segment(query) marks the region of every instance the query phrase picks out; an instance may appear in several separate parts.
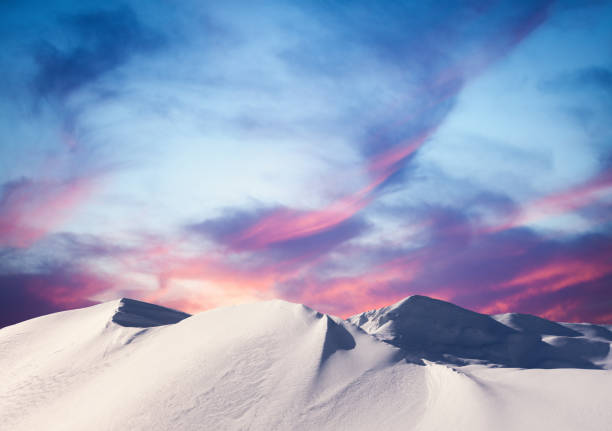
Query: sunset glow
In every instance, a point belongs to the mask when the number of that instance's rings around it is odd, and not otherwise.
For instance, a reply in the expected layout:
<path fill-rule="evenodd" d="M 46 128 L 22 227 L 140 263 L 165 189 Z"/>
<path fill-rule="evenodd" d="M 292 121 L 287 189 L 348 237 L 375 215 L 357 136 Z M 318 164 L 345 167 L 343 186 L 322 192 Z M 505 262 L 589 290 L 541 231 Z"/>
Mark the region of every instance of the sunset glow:
<path fill-rule="evenodd" d="M 606 3 L 540 1 L 444 3 L 435 8 L 418 2 L 358 3 L 270 1 L 259 7 L 238 2 L 122 3 L 66 2 L 42 5 L 8 2 L 0 6 L 3 83 L 0 93 L 0 303 L 5 317 L 0 326 L 51 312 L 93 304 L 123 296 L 153 302 L 194 313 L 220 306 L 277 298 L 302 303 L 342 317 L 389 304 L 412 294 L 428 295 L 485 313 L 526 312 L 558 320 L 612 323 L 612 66 L 608 60 L 612 6 Z"/>

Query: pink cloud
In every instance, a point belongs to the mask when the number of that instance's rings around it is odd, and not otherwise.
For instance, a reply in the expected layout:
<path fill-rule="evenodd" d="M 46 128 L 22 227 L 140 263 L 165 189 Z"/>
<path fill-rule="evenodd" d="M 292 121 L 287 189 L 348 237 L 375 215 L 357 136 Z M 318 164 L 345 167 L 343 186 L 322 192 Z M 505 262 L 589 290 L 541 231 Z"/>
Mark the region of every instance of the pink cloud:
<path fill-rule="evenodd" d="M 399 169 L 399 163 L 407 158 L 422 146 L 429 135 L 429 132 L 421 136 L 390 149 L 380 155 L 373 158 L 368 164 L 368 170 L 373 177 L 369 184 L 355 193 L 335 201 L 325 208 L 311 211 L 304 211 L 284 208 L 267 215 L 248 228 L 234 236 L 231 242 L 236 243 L 247 243 L 253 248 L 263 248 L 271 244 L 313 235 L 331 228 L 349 219 L 370 204 L 378 187 Z"/>
<path fill-rule="evenodd" d="M 611 272 L 609 264 L 606 260 L 561 259 L 522 272 L 506 282 L 494 287 L 495 291 L 509 289 L 517 291 L 492 302 L 479 310 L 485 313 L 499 313 L 516 311 L 520 308 L 521 304 L 539 296 L 559 291 L 566 288 L 602 278 Z M 563 310 L 559 309 L 555 311 L 550 309 L 542 314 L 568 317 L 568 309 Z"/>
<path fill-rule="evenodd" d="M 233 239 L 234 244 L 248 243 L 252 248 L 263 248 L 274 243 L 303 237 L 315 234 L 342 223 L 366 207 L 374 200 L 376 190 L 403 167 L 403 163 L 420 148 L 435 132 L 441 121 L 439 121 L 434 125 L 426 129 L 414 137 L 400 141 L 389 148 L 369 158 L 364 167 L 370 178 L 369 184 L 355 193 L 344 197 L 323 208 L 310 211 L 291 209 L 280 209 L 266 216 L 245 230 L 236 234 Z M 513 27 L 508 28 L 505 39 L 494 38 L 479 52 L 470 53 L 462 57 L 451 67 L 442 70 L 430 79 L 429 85 L 423 85 L 423 101 L 419 112 L 428 115 L 440 104 L 458 94 L 467 78 L 473 78 L 482 72 L 492 63 L 505 55 L 524 39 L 546 19 L 551 2 L 546 2 Z M 402 117 L 401 122 L 406 124 L 413 115 Z M 488 46 L 490 42 L 496 46 Z"/>
<path fill-rule="evenodd" d="M 23 180 L 5 185 L 4 192 L 0 201 L 0 245 L 24 248 L 31 245 L 66 221 L 69 217 L 93 192 L 98 183 L 93 178 L 76 178 L 66 181 L 35 181 Z"/>
<path fill-rule="evenodd" d="M 487 229 L 490 232 L 494 232 L 526 225 L 561 214 L 570 213 L 589 206 L 603 198 L 612 196 L 612 170 L 607 170 L 583 183 L 562 191 L 548 195 L 530 202 L 524 205 L 511 215 L 507 220 L 500 224 Z"/>

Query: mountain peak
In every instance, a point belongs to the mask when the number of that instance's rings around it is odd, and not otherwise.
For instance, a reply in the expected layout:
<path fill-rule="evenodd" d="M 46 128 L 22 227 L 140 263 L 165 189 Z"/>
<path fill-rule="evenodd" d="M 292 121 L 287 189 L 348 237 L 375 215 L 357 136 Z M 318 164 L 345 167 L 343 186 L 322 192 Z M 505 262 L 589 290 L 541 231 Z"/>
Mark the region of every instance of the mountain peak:
<path fill-rule="evenodd" d="M 112 317 L 112 321 L 120 326 L 129 327 L 153 327 L 177 323 L 182 320 L 190 316 L 190 314 L 153 304 L 128 298 L 121 298 L 118 302 L 118 306 Z"/>
<path fill-rule="evenodd" d="M 415 307 L 427 307 L 431 309 L 441 309 L 439 310 L 458 309 L 465 310 L 463 308 L 449 302 L 423 295 L 416 294 L 408 296 L 401 300 L 387 307 L 387 311 L 398 310 L 406 310 Z"/>

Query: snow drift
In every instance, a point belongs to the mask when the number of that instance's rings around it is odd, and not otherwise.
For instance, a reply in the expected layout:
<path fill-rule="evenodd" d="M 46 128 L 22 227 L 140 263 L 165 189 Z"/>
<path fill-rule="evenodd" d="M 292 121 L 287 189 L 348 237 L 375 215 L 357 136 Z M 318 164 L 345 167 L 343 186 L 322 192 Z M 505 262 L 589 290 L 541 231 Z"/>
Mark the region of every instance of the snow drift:
<path fill-rule="evenodd" d="M 612 420 L 609 400 L 612 393 L 609 351 L 612 334 L 605 326 L 585 324 L 560 324 L 528 315 L 485 316 L 444 302 L 415 295 L 393 305 L 357 315 L 345 321 L 297 304 L 273 301 L 215 309 L 195 315 L 127 299 L 36 318 L 0 330 L 0 417 L 1 429 L 114 430 L 222 429 L 285 430 L 314 429 L 491 430 L 536 429 L 543 430 L 606 430 Z"/>

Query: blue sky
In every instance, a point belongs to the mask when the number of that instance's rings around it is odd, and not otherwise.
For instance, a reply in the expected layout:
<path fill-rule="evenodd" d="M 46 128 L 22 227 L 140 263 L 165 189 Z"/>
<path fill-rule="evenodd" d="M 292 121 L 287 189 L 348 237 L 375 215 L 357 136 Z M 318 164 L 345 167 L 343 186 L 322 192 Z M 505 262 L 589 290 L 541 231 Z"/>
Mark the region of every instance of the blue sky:
<path fill-rule="evenodd" d="M 4 307 L 18 311 L 11 321 L 126 295 L 194 311 L 238 302 L 280 297 L 341 315 L 383 305 L 414 293 L 430 295 L 486 312 L 526 311 L 557 319 L 612 321 L 610 221 L 612 112 L 612 4 L 598 1 L 428 2 L 154 2 L 49 2 L 7 1 L 0 6 L 0 63 L 4 84 L 0 89 L 0 286 Z"/>

